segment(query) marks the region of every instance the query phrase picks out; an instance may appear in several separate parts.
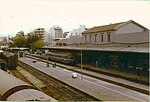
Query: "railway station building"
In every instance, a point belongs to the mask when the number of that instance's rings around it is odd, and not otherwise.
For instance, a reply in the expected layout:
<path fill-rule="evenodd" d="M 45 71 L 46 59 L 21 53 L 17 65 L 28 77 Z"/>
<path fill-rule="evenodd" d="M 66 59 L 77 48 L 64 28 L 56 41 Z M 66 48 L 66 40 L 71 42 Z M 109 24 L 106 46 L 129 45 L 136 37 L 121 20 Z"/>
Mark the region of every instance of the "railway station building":
<path fill-rule="evenodd" d="M 82 55 L 82 64 L 86 66 L 89 66 L 89 68 L 93 68 L 97 70 L 105 70 L 105 72 L 110 72 L 108 71 L 115 70 L 119 72 L 115 73 L 116 75 L 120 75 L 124 77 L 132 77 L 144 80 L 145 82 L 149 82 L 149 30 L 143 26 L 136 22 L 132 20 L 129 20 L 129 21 L 112 24 L 100 26 L 96 26 L 87 30 L 83 32 L 82 33 L 82 37 L 77 37 L 65 39 L 56 42 L 56 46 L 50 47 L 44 47 L 44 49 L 49 49 L 50 52 L 69 52 L 71 53 L 75 56 L 76 60 L 75 58 L 76 65 L 81 65 L 81 58 L 80 60 L 81 55 Z M 131 76 L 127 76 L 127 74 L 122 75 L 121 71 L 122 72 L 127 73 Z M 81 51 L 82 51 L 83 54 L 81 54 Z"/>

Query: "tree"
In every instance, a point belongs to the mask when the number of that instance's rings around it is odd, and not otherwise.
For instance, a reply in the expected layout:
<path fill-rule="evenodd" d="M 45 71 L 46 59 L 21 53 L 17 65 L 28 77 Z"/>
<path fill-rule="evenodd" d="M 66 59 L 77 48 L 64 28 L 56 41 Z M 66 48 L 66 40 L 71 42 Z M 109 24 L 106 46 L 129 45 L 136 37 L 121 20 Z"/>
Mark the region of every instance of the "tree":
<path fill-rule="evenodd" d="M 25 46 L 25 37 L 24 36 L 19 34 L 20 35 L 16 35 L 13 39 L 13 45 L 18 47 L 22 47 Z"/>
<path fill-rule="evenodd" d="M 40 40 L 42 38 L 38 37 L 39 36 L 32 33 L 30 36 L 29 34 L 26 40 L 26 47 L 33 48 L 31 47 L 35 45 L 32 43 L 36 43 L 35 42 Z"/>
<path fill-rule="evenodd" d="M 43 40 L 39 40 L 33 43 L 32 44 L 32 48 L 33 50 L 37 50 L 37 48 L 41 48 L 41 47 L 45 46 L 45 42 Z"/>
<path fill-rule="evenodd" d="M 29 33 L 31 34 L 27 36 L 29 37 L 25 38 L 23 31 L 21 32 L 19 32 L 13 39 L 13 44 L 9 45 L 12 46 L 16 47 L 14 46 L 21 47 L 28 47 L 34 50 L 35 50 L 39 47 L 42 47 L 46 44 L 40 39 L 42 38 L 37 35 L 33 33 Z"/>

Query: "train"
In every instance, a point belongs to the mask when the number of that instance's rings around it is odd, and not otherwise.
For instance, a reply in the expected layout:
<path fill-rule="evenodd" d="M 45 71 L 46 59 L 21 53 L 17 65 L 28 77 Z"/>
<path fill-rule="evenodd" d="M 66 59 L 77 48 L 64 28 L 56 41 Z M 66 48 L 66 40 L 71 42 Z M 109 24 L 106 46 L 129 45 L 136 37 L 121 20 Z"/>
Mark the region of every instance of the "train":
<path fill-rule="evenodd" d="M 82 63 L 84 68 L 88 69 L 92 70 L 91 69 L 83 65 L 87 65 L 91 66 L 96 69 L 99 68 L 99 69 L 103 69 L 108 70 L 106 69 L 116 70 L 122 72 L 126 72 L 130 73 L 134 75 L 137 75 L 137 77 L 142 76 L 146 77 L 146 81 L 148 79 L 149 73 L 149 53 L 139 53 L 135 52 L 115 51 L 93 51 L 83 50 L 82 53 Z M 81 51 L 70 51 L 64 50 L 66 51 L 60 50 L 51 50 L 51 51 L 47 53 L 48 60 L 65 64 L 70 65 L 76 66 L 80 66 L 81 64 Z M 118 72 L 117 74 L 112 74 L 116 76 L 116 75 L 128 77 L 124 75 L 120 75 Z M 44 58 L 44 56 L 40 56 L 40 58 Z M 46 57 L 45 58 L 46 60 Z"/>
<path fill-rule="evenodd" d="M 0 69 L 0 83 L 1 81 L 0 88 L 0 101 L 56 101 L 56 100 L 42 92 L 30 85 L 15 77 Z"/>
<path fill-rule="evenodd" d="M 48 52 L 47 57 L 48 55 L 48 60 L 53 61 L 59 62 L 64 64 L 71 65 L 75 65 L 76 63 L 77 58 L 76 58 L 74 54 L 65 52 Z"/>
<path fill-rule="evenodd" d="M 83 68 L 90 70 L 97 71 L 95 72 L 100 72 L 117 77 L 119 77 L 130 80 L 134 80 L 146 84 L 146 85 L 149 84 L 149 53 L 136 52 L 124 51 L 98 51 L 82 50 L 82 54 L 81 51 L 79 50 L 58 50 L 52 49 L 54 50 L 49 50 L 50 52 L 45 56 L 39 56 L 39 58 L 44 58 L 44 59 L 48 58 L 51 61 L 62 63 L 67 65 L 80 66 L 81 66 L 81 58 L 82 60 L 82 64 Z M 128 76 L 125 74 L 118 73 L 116 72 L 129 73 L 135 77 Z M 109 70 L 114 70 L 115 73 L 109 72 Z M 37 56 L 36 54 L 35 56 Z M 82 55 L 82 58 L 81 56 Z"/>
<path fill-rule="evenodd" d="M 17 67 L 18 63 L 18 55 L 10 52 L 4 51 L 0 51 L 0 57 L 1 63 L 0 61 L 1 69 L 7 70 L 6 69 L 6 68 L 9 69 L 15 69 Z M 5 68 L 4 69 L 4 67 L 5 67 Z"/>
<path fill-rule="evenodd" d="M 129 76 L 126 76 L 126 74 L 114 73 L 108 72 L 107 74 L 105 71 L 105 74 L 111 75 L 122 78 L 134 80 L 139 79 L 138 81 L 140 80 L 142 83 L 147 84 L 149 83 L 148 78 L 149 80 L 149 53 L 127 52 L 123 51 L 93 51 L 83 50 L 82 53 L 82 63 L 83 68 L 84 68 L 95 71 L 101 72 L 103 72 L 96 69 L 108 70 L 112 70 L 119 71 L 125 73 L 130 73 L 130 74 L 135 76 L 135 79 Z M 69 65 L 72 64 L 75 66 L 80 66 L 81 64 L 81 51 L 72 51 L 66 50 L 62 52 L 62 50 L 51 50 L 51 51 L 48 56 L 50 61 L 51 60 L 57 62 L 58 62 Z M 144 79 L 140 79 L 141 77 Z M 93 69 L 91 68 L 92 66 L 93 68 Z M 70 54 L 67 54 L 68 53 Z M 89 66 L 86 66 L 87 65 Z"/>

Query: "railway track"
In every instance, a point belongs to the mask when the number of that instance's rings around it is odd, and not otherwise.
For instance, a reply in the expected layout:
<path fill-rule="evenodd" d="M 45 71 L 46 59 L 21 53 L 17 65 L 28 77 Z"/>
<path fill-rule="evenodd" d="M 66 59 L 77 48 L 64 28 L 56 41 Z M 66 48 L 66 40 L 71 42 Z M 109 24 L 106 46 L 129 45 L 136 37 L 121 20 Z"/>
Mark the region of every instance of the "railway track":
<path fill-rule="evenodd" d="M 86 93 L 83 92 L 64 83 L 44 73 L 37 70 L 31 66 L 24 63 L 25 62 L 18 61 L 18 65 L 24 68 L 30 73 L 44 82 L 45 85 L 46 83 L 46 86 L 42 88 L 42 91 L 59 101 L 99 101 L 99 100 L 91 96 Z"/>
<path fill-rule="evenodd" d="M 149 91 L 148 90 L 144 90 L 140 88 L 139 88 L 129 85 L 118 82 L 117 82 L 107 79 L 100 77 L 94 76 L 90 74 L 86 73 L 83 72 L 82 74 L 92 77 L 93 77 L 97 79 L 102 80 L 107 82 L 112 83 L 116 85 L 118 85 L 129 89 L 134 90 L 138 92 L 145 93 L 143 94 L 148 94 L 149 96 Z M 27 54 L 27 57 L 38 60 L 44 62 L 48 63 L 47 62 L 46 57 L 43 56 L 41 57 L 34 55 Z M 80 73 L 80 71 L 73 69 L 69 69 L 61 65 L 56 65 L 58 66 L 66 69 L 69 70 Z M 52 64 L 54 62 L 50 61 L 49 60 L 49 64 Z M 76 68 L 78 68 L 77 66 Z"/>
<path fill-rule="evenodd" d="M 33 86 L 34 86 L 30 81 L 17 70 L 15 69 L 11 69 L 13 70 L 9 70 L 14 76 L 27 83 Z"/>

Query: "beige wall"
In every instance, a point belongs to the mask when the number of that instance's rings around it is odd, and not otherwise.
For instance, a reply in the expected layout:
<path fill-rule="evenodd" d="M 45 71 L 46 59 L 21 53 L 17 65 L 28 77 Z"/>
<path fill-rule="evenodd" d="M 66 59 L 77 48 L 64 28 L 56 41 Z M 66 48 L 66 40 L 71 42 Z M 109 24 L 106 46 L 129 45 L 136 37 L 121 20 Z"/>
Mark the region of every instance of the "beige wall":
<path fill-rule="evenodd" d="M 132 23 L 130 23 L 124 26 L 118 28 L 120 29 L 116 29 L 118 30 L 114 33 L 119 34 L 123 34 L 130 33 L 143 32 L 143 29 L 140 27 Z"/>
<path fill-rule="evenodd" d="M 112 40 L 114 42 L 128 43 L 138 43 L 145 42 L 149 42 L 149 31 L 145 31 L 143 32 L 134 33 L 120 34 L 115 34 Z"/>
<path fill-rule="evenodd" d="M 129 23 L 129 24 L 122 26 L 118 27 L 116 31 L 111 31 L 110 34 L 111 32 L 110 37 L 110 42 L 108 42 L 108 34 L 107 30 L 106 32 L 102 32 L 94 33 L 86 34 L 87 36 L 86 43 L 90 43 L 101 44 L 113 42 L 126 43 L 138 43 L 145 42 L 149 42 L 149 33 L 148 29 L 147 31 L 144 31 L 144 29 L 132 23 Z M 101 40 L 101 34 L 103 33 L 103 43 Z M 96 43 L 95 40 L 95 34 L 97 34 Z M 88 36 L 92 35 L 91 38 L 91 43 L 90 41 L 90 37 Z M 85 36 L 83 42 L 85 43 Z"/>

